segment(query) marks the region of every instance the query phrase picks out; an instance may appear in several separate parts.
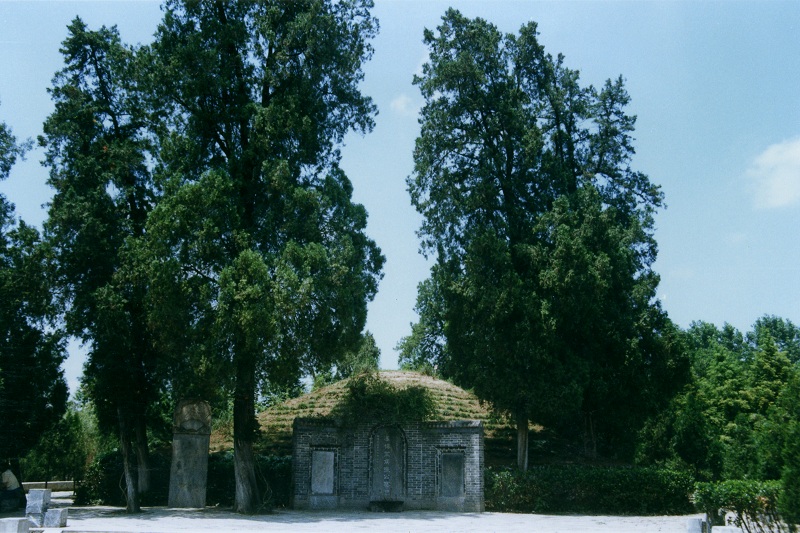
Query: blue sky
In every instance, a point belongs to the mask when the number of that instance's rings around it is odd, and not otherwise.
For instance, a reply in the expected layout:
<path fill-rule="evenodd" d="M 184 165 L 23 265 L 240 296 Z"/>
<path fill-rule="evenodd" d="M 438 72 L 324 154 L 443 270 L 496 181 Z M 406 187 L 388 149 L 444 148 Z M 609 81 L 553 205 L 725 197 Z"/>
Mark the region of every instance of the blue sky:
<path fill-rule="evenodd" d="M 416 234 L 420 219 L 409 203 L 404 180 L 413 170 L 412 152 L 421 97 L 410 81 L 426 58 L 422 29 L 435 27 L 450 4 L 469 16 L 480 16 L 496 24 L 504 32 L 514 32 L 531 19 L 538 22 L 542 42 L 551 54 L 564 53 L 568 67 L 579 70 L 584 83 L 597 85 L 623 74 L 632 100 L 630 111 L 638 116 L 634 165 L 662 187 L 669 207 L 658 214 L 655 227 L 660 254 L 655 266 L 662 278 L 658 296 L 674 321 L 683 328 L 698 319 L 721 325 L 727 321 L 744 332 L 763 314 L 774 314 L 800 324 L 800 2 L 793 1 L 467 1 L 377 0 L 374 12 L 382 24 L 373 59 L 365 66 L 364 92 L 372 96 L 380 111 L 373 134 L 348 136 L 341 164 L 354 183 L 355 197 L 371 213 L 368 230 L 387 256 L 384 279 L 370 310 L 367 326 L 381 347 L 383 368 L 397 367 L 395 344 L 410 331 L 417 283 L 427 276 L 429 266 L 419 254 Z M 37 136 L 52 106 L 46 90 L 62 62 L 58 49 L 71 19 L 78 13 L 91 28 L 117 24 L 126 43 L 149 42 L 161 15 L 157 2 L 144 1 L 0 2 L 0 117 L 20 139 Z M 0 186 L 0 191 L 15 203 L 19 217 L 40 227 L 50 195 L 39 151 L 33 151 Z M 73 391 L 83 363 L 79 347 L 72 345 L 65 371 Z"/>

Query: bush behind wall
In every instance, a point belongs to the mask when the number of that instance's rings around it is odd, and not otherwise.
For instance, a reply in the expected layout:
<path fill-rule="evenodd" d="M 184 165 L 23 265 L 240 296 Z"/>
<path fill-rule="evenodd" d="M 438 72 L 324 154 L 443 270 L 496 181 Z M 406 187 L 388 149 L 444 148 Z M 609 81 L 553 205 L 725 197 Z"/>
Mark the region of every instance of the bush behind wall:
<path fill-rule="evenodd" d="M 75 498 L 75 505 L 104 505 L 125 506 L 125 497 L 122 458 L 120 452 L 114 451 L 100 456 L 90 465 L 82 482 L 76 487 Z M 260 455 L 256 457 L 257 475 L 264 504 L 262 510 L 268 510 L 275 507 L 289 507 L 291 496 L 291 456 L 268 456 Z M 209 455 L 206 503 L 209 507 L 217 505 L 225 507 L 233 505 L 235 488 L 232 452 L 218 452 Z M 151 489 L 142 499 L 142 506 L 166 506 L 168 502 L 171 450 L 161 450 L 152 453 L 150 457 L 151 469 Z"/>
<path fill-rule="evenodd" d="M 571 513 L 627 515 L 672 515 L 690 513 L 693 509 L 690 499 L 695 480 L 687 473 L 665 469 L 638 467 L 601 467 L 577 465 L 548 465 L 531 467 L 527 472 L 509 469 L 487 469 L 485 478 L 486 486 L 485 502 L 487 511 L 530 513 Z"/>

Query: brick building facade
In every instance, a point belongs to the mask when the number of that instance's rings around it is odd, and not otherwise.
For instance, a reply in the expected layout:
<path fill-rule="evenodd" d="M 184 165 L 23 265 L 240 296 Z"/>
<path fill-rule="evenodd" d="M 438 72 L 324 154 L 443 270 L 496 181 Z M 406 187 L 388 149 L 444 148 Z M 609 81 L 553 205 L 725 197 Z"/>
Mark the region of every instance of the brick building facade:
<path fill-rule="evenodd" d="M 343 426 L 330 419 L 298 419 L 294 421 L 293 446 L 293 506 L 298 509 L 381 509 L 385 510 L 428 509 L 469 512 L 482 512 L 484 508 L 483 462 L 484 458 L 483 424 L 479 421 L 421 422 L 385 425 L 364 422 L 354 427 Z"/>

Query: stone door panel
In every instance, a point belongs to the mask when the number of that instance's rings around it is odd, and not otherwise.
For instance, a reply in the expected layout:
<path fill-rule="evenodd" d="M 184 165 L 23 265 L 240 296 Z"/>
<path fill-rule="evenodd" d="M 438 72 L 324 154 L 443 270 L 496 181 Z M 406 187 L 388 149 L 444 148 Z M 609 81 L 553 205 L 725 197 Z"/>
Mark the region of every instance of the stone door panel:
<path fill-rule="evenodd" d="M 405 496 L 406 444 L 402 431 L 397 427 L 380 427 L 374 431 L 372 440 L 370 501 L 402 501 Z"/>

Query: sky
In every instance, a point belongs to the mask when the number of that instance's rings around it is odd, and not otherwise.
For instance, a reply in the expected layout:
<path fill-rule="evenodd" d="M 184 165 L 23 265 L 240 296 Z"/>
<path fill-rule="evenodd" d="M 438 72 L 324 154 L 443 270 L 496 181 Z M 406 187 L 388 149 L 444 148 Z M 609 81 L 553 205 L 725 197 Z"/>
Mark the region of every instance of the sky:
<path fill-rule="evenodd" d="M 657 296 L 673 321 L 684 328 L 699 320 L 747 331 L 758 318 L 769 313 L 800 325 L 800 1 L 559 1 L 487 0 L 481 1 L 377 0 L 373 11 L 381 26 L 372 60 L 364 66 L 363 92 L 373 98 L 379 110 L 374 131 L 366 135 L 350 134 L 342 150 L 342 166 L 354 184 L 354 199 L 366 207 L 370 216 L 367 230 L 387 258 L 379 293 L 369 307 L 367 328 L 377 338 L 383 368 L 397 368 L 396 342 L 409 333 L 418 283 L 427 277 L 430 265 L 420 254 L 417 234 L 421 219 L 410 203 L 405 180 L 413 171 L 412 147 L 419 132 L 418 113 L 423 101 L 412 80 L 427 57 L 422 39 L 424 28 L 435 29 L 450 5 L 467 16 L 484 18 L 509 34 L 531 20 L 538 22 L 540 41 L 551 55 L 564 54 L 567 67 L 580 71 L 582 84 L 599 86 L 608 78 L 624 77 L 631 100 L 629 111 L 638 117 L 633 166 L 663 188 L 668 207 L 657 214 L 655 235 L 660 251 L 654 269 L 662 276 Z M 78 14 L 92 29 L 116 24 L 125 43 L 149 43 L 162 15 L 157 1 L 0 1 L 0 117 L 19 139 L 35 138 L 53 107 L 47 91 L 54 73 L 64 65 L 59 50 L 69 22 Z M 35 149 L 12 169 L 9 179 L 0 183 L 0 192 L 14 203 L 18 217 L 40 228 L 52 193 L 46 184 L 47 169 L 41 166 L 42 151 Z M 78 343 L 72 341 L 64 372 L 74 393 L 85 357 Z"/>

